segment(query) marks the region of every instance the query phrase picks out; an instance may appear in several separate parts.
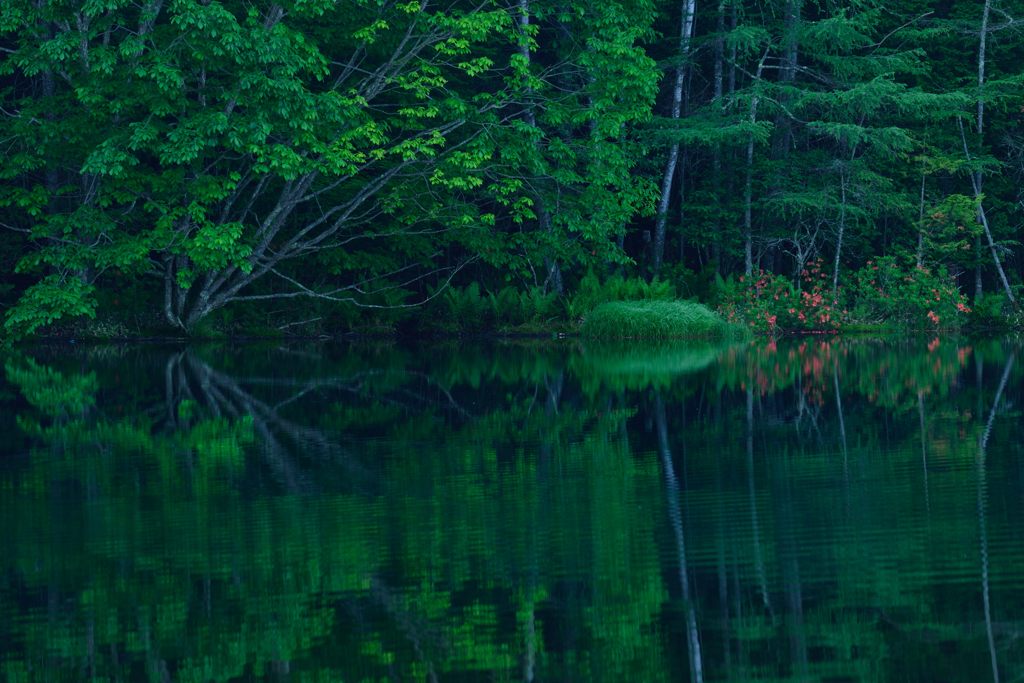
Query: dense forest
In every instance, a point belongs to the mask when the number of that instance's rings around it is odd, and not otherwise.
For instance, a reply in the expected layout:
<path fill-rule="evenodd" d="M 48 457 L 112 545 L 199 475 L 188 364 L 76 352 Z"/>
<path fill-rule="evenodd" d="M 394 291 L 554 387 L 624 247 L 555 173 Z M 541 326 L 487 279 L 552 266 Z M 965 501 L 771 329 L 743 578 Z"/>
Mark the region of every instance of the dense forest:
<path fill-rule="evenodd" d="M 99 336 L 257 332 L 313 334 L 358 329 L 571 330 L 601 301 L 644 298 L 700 300 L 729 318 L 766 330 L 824 329 L 883 324 L 936 328 L 1016 322 L 1024 268 L 1017 239 L 1022 216 L 1024 159 L 1024 2 L 933 0 L 831 2 L 807 0 L 298 0 L 243 2 L 232 0 L 7 0 L 0 5 L 0 299 L 6 338 L 59 333 Z"/>

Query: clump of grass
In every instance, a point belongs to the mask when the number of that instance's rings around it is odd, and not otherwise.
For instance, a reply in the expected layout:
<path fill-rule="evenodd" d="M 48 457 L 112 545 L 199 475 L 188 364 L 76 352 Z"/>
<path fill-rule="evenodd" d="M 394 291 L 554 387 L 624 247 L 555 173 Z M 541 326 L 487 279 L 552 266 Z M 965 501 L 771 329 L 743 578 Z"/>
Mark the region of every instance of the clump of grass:
<path fill-rule="evenodd" d="M 678 338 L 729 339 L 741 337 L 744 333 L 741 327 L 729 323 L 702 304 L 683 301 L 623 301 L 605 303 L 595 308 L 586 318 L 581 328 L 581 333 L 584 337 L 614 339 L 661 339 Z"/>

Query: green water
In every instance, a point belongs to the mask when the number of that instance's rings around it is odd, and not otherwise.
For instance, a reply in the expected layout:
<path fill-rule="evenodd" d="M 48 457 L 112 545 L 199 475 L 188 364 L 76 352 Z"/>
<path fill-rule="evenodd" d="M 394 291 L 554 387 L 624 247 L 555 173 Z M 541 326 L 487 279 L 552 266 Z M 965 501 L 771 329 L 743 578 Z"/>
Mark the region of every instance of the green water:
<path fill-rule="evenodd" d="M 0 676 L 6 681 L 662 681 L 1020 681 L 1024 676 L 1024 457 L 1017 430 L 1024 391 L 1024 352 L 1014 342 L 835 340 L 813 339 L 732 346 L 638 348 L 567 343 L 410 348 L 394 345 L 44 347 L 6 356 L 0 394 Z"/>

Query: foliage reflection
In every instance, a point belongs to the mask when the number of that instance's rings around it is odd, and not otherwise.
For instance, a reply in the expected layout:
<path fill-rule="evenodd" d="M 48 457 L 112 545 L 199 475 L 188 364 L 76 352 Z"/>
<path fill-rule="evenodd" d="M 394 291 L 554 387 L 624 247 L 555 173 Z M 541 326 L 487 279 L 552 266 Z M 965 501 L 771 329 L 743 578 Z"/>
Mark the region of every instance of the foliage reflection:
<path fill-rule="evenodd" d="M 910 342 L 811 338 L 740 346 L 648 349 L 562 345 L 432 348 L 422 353 L 390 345 L 345 347 L 149 348 L 38 349 L 5 358 L 3 491 L 0 669 L 7 680 L 442 680 L 487 676 L 503 680 L 1011 680 L 1023 675 L 1024 580 L 1019 501 L 1024 485 L 1014 430 L 1023 384 L 1016 346 L 1003 342 Z"/>

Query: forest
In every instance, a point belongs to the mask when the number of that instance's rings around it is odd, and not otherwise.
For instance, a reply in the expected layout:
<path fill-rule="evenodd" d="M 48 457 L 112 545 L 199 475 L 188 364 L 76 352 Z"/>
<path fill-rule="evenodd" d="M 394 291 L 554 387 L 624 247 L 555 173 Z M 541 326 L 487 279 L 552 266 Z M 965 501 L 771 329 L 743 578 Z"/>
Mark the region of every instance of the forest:
<path fill-rule="evenodd" d="M 1024 264 L 1019 256 L 1024 193 L 1024 3 L 1017 0 L 853 0 L 297 0 L 240 2 L 236 0 L 5 0 L 0 6 L 0 299 L 4 338 L 334 334 L 344 332 L 573 332 L 603 302 L 646 299 L 700 302 L 730 321 L 768 332 L 890 327 L 923 330 L 1019 326 Z"/>

